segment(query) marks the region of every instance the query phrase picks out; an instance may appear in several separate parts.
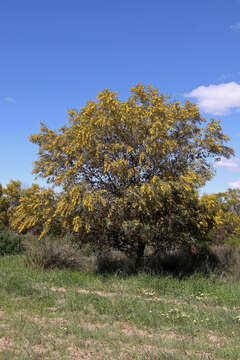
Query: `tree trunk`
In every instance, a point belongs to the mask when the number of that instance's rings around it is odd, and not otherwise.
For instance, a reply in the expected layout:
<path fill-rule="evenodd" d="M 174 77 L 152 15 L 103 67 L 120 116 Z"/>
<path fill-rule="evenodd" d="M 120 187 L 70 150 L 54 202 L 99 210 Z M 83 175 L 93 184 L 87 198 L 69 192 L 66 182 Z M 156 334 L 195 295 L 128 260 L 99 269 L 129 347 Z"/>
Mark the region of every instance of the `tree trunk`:
<path fill-rule="evenodd" d="M 136 254 L 136 256 L 135 269 L 137 270 L 142 266 L 143 262 L 144 253 L 146 245 L 144 242 L 140 241 L 139 240 Z"/>

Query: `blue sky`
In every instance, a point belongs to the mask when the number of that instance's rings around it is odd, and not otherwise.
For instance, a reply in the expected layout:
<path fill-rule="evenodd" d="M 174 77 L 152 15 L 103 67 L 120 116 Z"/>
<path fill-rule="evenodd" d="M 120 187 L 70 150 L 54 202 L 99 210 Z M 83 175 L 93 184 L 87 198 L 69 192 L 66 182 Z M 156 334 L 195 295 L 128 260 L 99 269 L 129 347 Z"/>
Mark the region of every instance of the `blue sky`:
<path fill-rule="evenodd" d="M 20 179 L 24 185 L 30 185 L 35 180 L 31 174 L 33 161 L 37 158 L 37 147 L 29 142 L 28 137 L 33 134 L 39 132 L 40 120 L 52 128 L 57 129 L 66 123 L 68 108 L 80 109 L 90 99 L 95 99 L 98 92 L 106 88 L 119 92 L 119 99 L 125 99 L 129 94 L 129 89 L 138 83 L 151 84 L 162 92 L 182 101 L 186 96 L 191 100 L 198 102 L 203 115 L 207 118 L 214 117 L 221 120 L 224 131 L 230 138 L 237 155 L 229 161 L 222 161 L 217 168 L 217 174 L 203 190 L 207 192 L 225 191 L 229 186 L 240 186 L 240 156 L 239 152 L 240 132 L 240 0 L 172 0 L 167 1 L 155 0 L 123 0 L 119 1 L 107 0 L 40 0 L 1 0 L 0 5 L 0 121 L 1 125 L 0 142 L 0 182 L 4 185 L 12 179 Z"/>

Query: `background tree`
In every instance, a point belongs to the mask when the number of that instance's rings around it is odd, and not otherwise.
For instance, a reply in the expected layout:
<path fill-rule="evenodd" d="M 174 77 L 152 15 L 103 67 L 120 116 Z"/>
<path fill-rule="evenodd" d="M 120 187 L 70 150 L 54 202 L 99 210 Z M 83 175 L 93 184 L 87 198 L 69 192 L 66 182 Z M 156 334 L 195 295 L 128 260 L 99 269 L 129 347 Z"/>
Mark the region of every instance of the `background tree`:
<path fill-rule="evenodd" d="M 234 238 L 236 242 L 240 243 L 240 189 L 230 189 L 226 190 L 228 191 L 209 195 L 205 195 L 202 197 L 202 201 L 207 201 L 211 204 L 211 208 L 215 210 L 215 224 L 211 232 L 210 236 L 213 241 L 218 244 L 223 244 Z"/>
<path fill-rule="evenodd" d="M 12 215 L 19 203 L 21 197 L 23 193 L 22 185 L 21 181 L 17 180 L 11 180 L 9 184 L 7 184 L 5 188 L 0 185 L 0 224 L 6 227 L 9 227 Z"/>
<path fill-rule="evenodd" d="M 3 227 L 7 227 L 9 223 L 8 218 L 8 214 L 7 214 L 9 206 L 9 205 L 8 201 L 4 195 L 3 190 L 3 188 L 1 184 L 0 185 L 0 230 Z"/>
<path fill-rule="evenodd" d="M 197 224 L 201 215 L 201 203 L 197 204 L 195 191 L 214 175 L 212 163 L 222 157 L 228 158 L 234 151 L 224 144 L 229 138 L 222 133 L 220 122 L 213 119 L 208 122 L 201 116 L 196 105 L 186 101 L 183 106 L 177 101 L 171 101 L 164 95 L 159 94 L 158 90 L 140 84 L 133 88 L 130 97 L 125 101 L 120 101 L 115 93 L 107 89 L 98 94 L 97 101 L 90 101 L 79 111 L 69 110 L 69 123 L 56 132 L 42 124 L 40 133 L 30 137 L 31 141 L 39 146 L 39 160 L 35 162 L 34 173 L 55 185 L 62 187 L 63 197 L 59 200 L 54 216 L 71 219 L 72 229 L 76 232 L 86 231 L 90 241 L 99 241 L 99 245 L 107 244 L 123 250 L 130 249 L 139 259 L 143 256 L 145 245 L 151 243 L 157 246 L 164 244 L 176 245 L 182 238 L 195 242 Z M 188 209 L 192 198 L 195 205 L 196 216 Z M 176 222 L 183 225 L 176 226 Z"/>
<path fill-rule="evenodd" d="M 60 222 L 57 217 L 53 217 L 56 210 L 57 204 L 57 195 L 52 188 L 46 189 L 42 188 L 37 184 L 32 184 L 32 186 L 24 190 L 24 192 L 19 200 L 19 204 L 15 208 L 12 214 L 10 224 L 12 228 L 17 228 L 19 232 L 30 231 L 37 235 L 49 233 L 56 235 L 61 234 L 62 230 Z"/>

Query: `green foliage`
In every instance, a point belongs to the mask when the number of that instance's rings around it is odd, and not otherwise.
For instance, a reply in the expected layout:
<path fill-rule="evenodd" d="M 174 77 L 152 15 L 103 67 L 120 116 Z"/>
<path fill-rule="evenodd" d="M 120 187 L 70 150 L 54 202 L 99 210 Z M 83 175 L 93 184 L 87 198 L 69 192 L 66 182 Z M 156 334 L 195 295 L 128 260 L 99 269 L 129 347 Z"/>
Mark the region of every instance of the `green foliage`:
<path fill-rule="evenodd" d="M 18 254 L 23 252 L 23 247 L 22 240 L 21 236 L 18 235 L 6 230 L 2 230 L 1 232 L 0 230 L 0 255 L 11 255 Z"/>

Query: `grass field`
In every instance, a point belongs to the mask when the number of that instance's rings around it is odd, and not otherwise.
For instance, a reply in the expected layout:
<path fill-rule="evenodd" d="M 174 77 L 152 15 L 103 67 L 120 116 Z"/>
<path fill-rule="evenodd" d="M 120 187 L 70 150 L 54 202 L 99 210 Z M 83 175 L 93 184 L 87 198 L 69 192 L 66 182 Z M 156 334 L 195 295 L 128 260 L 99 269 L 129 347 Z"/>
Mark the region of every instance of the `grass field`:
<path fill-rule="evenodd" d="M 143 359 L 147 360 L 166 359 L 240 359 L 240 284 L 217 278 L 205 278 L 195 275 L 185 279 L 153 276 L 140 274 L 122 278 L 116 275 L 105 276 L 67 270 L 53 270 L 49 271 L 35 270 L 25 267 L 22 256 L 8 256 L 0 258 L 0 359 L 112 359 Z"/>

